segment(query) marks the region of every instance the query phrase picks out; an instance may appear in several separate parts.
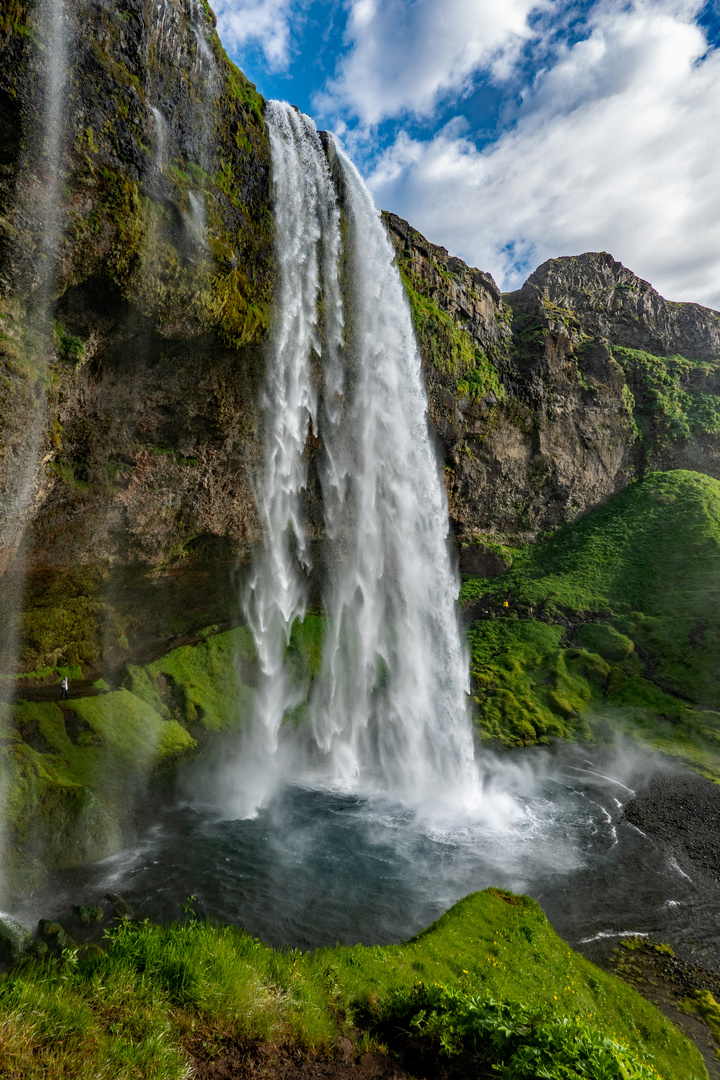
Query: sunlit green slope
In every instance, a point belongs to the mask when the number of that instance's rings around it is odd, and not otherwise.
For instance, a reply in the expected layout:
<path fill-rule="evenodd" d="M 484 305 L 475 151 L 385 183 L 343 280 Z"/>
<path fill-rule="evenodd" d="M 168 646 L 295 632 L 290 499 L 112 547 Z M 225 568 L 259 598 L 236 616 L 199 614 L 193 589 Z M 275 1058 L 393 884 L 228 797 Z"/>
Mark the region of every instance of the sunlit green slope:
<path fill-rule="evenodd" d="M 254 1040 L 264 1041 L 266 1062 L 275 1053 L 334 1055 L 342 1039 L 356 1057 L 369 1048 L 386 1049 L 423 1077 L 450 1065 L 458 1054 L 466 1075 L 517 1078 L 637 1080 L 704 1080 L 707 1076 L 699 1053 L 662 1014 L 626 985 L 577 955 L 554 933 L 535 901 L 493 889 L 464 898 L 421 935 L 402 945 L 325 949 L 310 953 L 271 949 L 237 928 L 212 926 L 190 918 L 180 927 L 122 923 L 105 941 L 105 951 L 67 948 L 53 959 L 27 961 L 0 983 L 0 1074 L 8 1080 L 128 1080 L 132 1077 L 173 1080 L 187 1077 L 189 1063 L 215 1061 L 220 1076 L 223 1056 L 234 1053 L 251 1060 Z"/>
<path fill-rule="evenodd" d="M 513 565 L 507 574 L 495 579 L 470 578 L 463 583 L 461 599 L 477 617 L 470 630 L 476 716 L 485 734 L 509 743 L 532 742 L 554 736 L 599 734 L 608 728 L 634 733 L 714 774 L 720 771 L 720 482 L 702 474 L 676 471 L 650 474 L 643 482 L 633 483 L 604 505 L 545 539 L 521 549 L 509 549 Z"/>

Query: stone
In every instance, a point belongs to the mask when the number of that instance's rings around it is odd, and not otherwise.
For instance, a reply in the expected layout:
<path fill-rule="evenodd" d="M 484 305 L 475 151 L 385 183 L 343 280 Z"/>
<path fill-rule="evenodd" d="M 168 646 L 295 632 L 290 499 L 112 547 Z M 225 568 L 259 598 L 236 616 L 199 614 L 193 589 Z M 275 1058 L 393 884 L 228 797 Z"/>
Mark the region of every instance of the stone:
<path fill-rule="evenodd" d="M 37 932 L 38 937 L 51 941 L 57 940 L 58 935 L 64 932 L 61 924 L 47 919 L 40 919 Z"/>
<path fill-rule="evenodd" d="M 78 924 L 85 927 L 93 925 L 98 925 L 102 923 L 104 918 L 104 912 L 102 906 L 98 905 L 75 905 L 72 909 L 73 917 Z"/>
<path fill-rule="evenodd" d="M 461 548 L 459 561 L 460 573 L 469 575 L 483 577 L 493 577 L 500 576 L 508 571 L 512 564 L 511 560 L 482 545 L 468 545 Z"/>
<path fill-rule="evenodd" d="M 110 903 L 114 905 L 114 916 L 118 919 L 130 919 L 134 917 L 134 912 L 132 908 L 123 897 L 115 893 L 107 893 L 106 898 Z"/>
<path fill-rule="evenodd" d="M 17 962 L 26 952 L 32 940 L 31 932 L 17 920 L 9 915 L 0 915 L 0 957 L 13 963 Z"/>

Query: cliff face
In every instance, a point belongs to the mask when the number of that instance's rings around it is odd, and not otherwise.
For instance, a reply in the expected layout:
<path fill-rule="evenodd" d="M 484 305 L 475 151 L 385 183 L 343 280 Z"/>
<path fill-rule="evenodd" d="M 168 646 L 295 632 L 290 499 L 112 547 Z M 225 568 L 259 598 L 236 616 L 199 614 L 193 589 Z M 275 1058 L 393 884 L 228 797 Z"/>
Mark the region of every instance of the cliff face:
<path fill-rule="evenodd" d="M 32 671 L 50 664 L 97 663 L 102 655 L 121 657 L 123 642 L 146 637 L 149 622 L 163 641 L 196 622 L 206 626 L 226 610 L 210 587 L 198 603 L 197 566 L 223 565 L 223 594 L 234 559 L 258 535 L 252 482 L 259 461 L 255 401 L 274 281 L 269 146 L 261 97 L 223 53 L 206 0 L 126 0 L 109 6 L 101 0 L 13 1 L 0 14 L 0 565 L 8 622 L 26 607 L 21 626 L 0 634 L 0 653 L 20 649 L 20 668 Z M 158 585 L 175 584 L 158 606 Z"/>
<path fill-rule="evenodd" d="M 273 279 L 269 154 L 262 99 L 223 55 L 208 4 L 194 0 L 128 0 L 111 6 L 96 0 L 66 0 L 63 19 L 52 29 L 52 6 L 16 4 L 4 18 L 0 40 L 0 128 L 5 135 L 0 187 L 0 272 L 2 336 L 0 343 L 1 463 L 2 503 L 11 510 L 0 522 L 0 546 L 11 555 L 24 525 L 31 525 L 30 562 L 46 565 L 114 559 L 158 564 L 204 533 L 243 541 L 256 525 L 248 480 L 254 452 L 252 399 L 262 341 L 267 330 Z M 54 58 L 65 65 L 52 86 L 46 74 Z M 58 108 L 48 99 L 60 87 L 64 99 Z"/>
<path fill-rule="evenodd" d="M 690 468 L 720 477 L 720 314 L 696 304 L 666 302 L 654 289 L 603 252 L 552 260 L 540 267 L 517 292 L 501 296 L 493 280 L 431 244 L 394 215 L 386 219 L 405 279 L 426 364 L 431 418 L 443 446 L 452 519 L 464 546 L 488 536 L 501 540 L 531 538 L 596 506 L 648 469 Z"/>
<path fill-rule="evenodd" d="M 253 490 L 261 446 L 257 397 L 273 287 L 270 153 L 261 97 L 224 56 L 205 0 L 128 0 L 109 6 L 98 0 L 64 0 L 64 18 L 53 28 L 51 3 L 13 0 L 0 20 L 0 561 L 27 585 L 20 663 L 27 671 L 58 663 L 100 664 L 153 636 L 165 644 L 201 625 L 229 619 L 228 574 L 259 537 Z M 528 538 L 582 514 L 649 468 L 694 468 L 720 476 L 719 315 L 694 304 L 671 304 L 605 253 L 548 261 L 516 293 L 502 296 L 492 278 L 431 244 L 397 216 L 386 215 L 424 358 L 431 422 L 438 438 L 454 527 L 463 548 L 463 568 L 504 567 L 486 543 Z M 67 59 L 59 77 L 63 107 L 50 108 L 46 61 L 55 55 Z M 63 620 L 43 598 L 51 594 L 68 600 Z M 223 586 L 198 595 L 198 573 Z"/>

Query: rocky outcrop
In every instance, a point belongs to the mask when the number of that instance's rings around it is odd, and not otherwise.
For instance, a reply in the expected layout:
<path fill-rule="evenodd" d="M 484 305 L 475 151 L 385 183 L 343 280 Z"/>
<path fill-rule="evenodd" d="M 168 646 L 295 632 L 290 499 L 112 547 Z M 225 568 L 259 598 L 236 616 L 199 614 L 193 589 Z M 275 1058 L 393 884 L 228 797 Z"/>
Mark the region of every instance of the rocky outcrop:
<path fill-rule="evenodd" d="M 16 4 L 0 35 L 0 129 L 6 134 L 0 172 L 0 497 L 0 558 L 12 554 L 26 525 L 32 523 L 30 565 L 119 559 L 156 565 L 181 552 L 186 544 L 207 533 L 243 543 L 256 527 L 249 486 L 255 443 L 251 405 L 269 316 L 273 277 L 269 146 L 260 96 L 226 58 L 214 29 L 214 17 L 204 0 L 128 0 L 117 6 L 94 0 L 65 0 L 63 18 L 52 35 L 51 4 Z M 59 79 L 65 99 L 53 113 L 48 100 L 47 55 L 68 59 Z"/>
<path fill-rule="evenodd" d="M 528 279 L 521 289 L 506 298 L 514 310 L 539 314 L 541 308 L 548 312 L 554 307 L 572 313 L 585 335 L 606 339 L 615 344 L 661 356 L 679 354 L 695 360 L 716 361 L 720 358 L 720 313 L 693 303 L 668 302 L 647 282 L 639 278 L 607 253 L 590 252 L 577 256 L 552 259 L 542 264 Z"/>
<path fill-rule="evenodd" d="M 92 669 L 102 655 L 120 663 L 130 643 L 156 651 L 195 628 L 225 620 L 231 567 L 258 534 L 252 486 L 259 459 L 256 401 L 274 281 L 269 145 L 261 97 L 223 53 L 206 0 L 127 0 L 111 6 L 99 0 L 66 0 L 61 5 L 15 0 L 0 15 L 0 558 L 5 615 L 0 633 L 0 669 L 9 655 L 26 670 L 80 662 Z M 213 566 L 222 566 L 221 597 L 212 576 Z M 55 105 L 50 90 L 63 91 Z"/>
<path fill-rule="evenodd" d="M 428 379 L 430 417 L 442 443 L 451 515 L 461 545 L 473 545 L 484 536 L 509 540 L 527 539 L 579 516 L 649 469 L 690 468 L 720 477 L 720 314 L 694 304 L 671 303 L 605 253 L 551 260 L 538 269 L 518 292 L 501 295 L 492 278 L 453 259 L 392 214 L 385 217 L 407 287 Z"/>

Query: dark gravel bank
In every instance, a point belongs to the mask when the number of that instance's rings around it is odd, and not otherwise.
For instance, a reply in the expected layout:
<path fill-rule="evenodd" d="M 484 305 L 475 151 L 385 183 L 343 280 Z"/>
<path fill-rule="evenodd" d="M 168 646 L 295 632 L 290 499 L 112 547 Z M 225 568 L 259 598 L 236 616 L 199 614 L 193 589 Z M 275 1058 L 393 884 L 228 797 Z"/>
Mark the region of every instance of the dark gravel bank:
<path fill-rule="evenodd" d="M 706 901 L 720 903 L 720 786 L 705 778 L 689 771 L 667 767 L 651 774 L 624 809 L 624 819 L 662 844 L 681 869 L 691 877 L 699 895 L 703 895 Z M 716 1056 L 718 1045 L 709 1026 L 695 1006 L 699 993 L 708 992 L 720 1003 L 720 964 L 692 962 L 660 951 L 650 942 L 637 941 L 630 950 L 619 947 L 610 962 L 616 973 L 632 984 L 691 1037 L 703 1054 L 710 1078 L 720 1079 L 720 1063 Z"/>
<path fill-rule="evenodd" d="M 716 882 L 720 882 L 720 786 L 694 773 L 687 771 L 664 770 L 653 775 L 647 783 L 625 807 L 625 819 L 651 836 L 660 840 L 670 849 L 684 870 L 686 860 Z"/>

